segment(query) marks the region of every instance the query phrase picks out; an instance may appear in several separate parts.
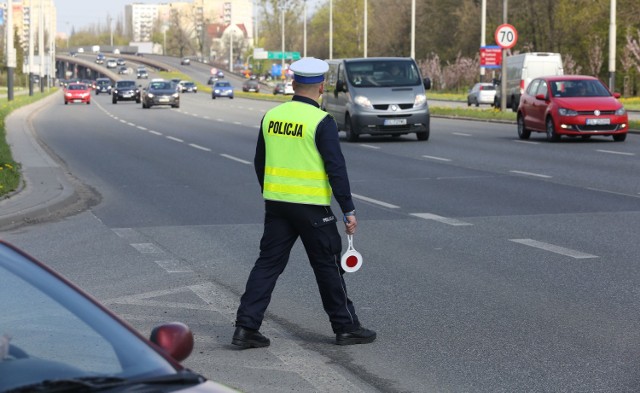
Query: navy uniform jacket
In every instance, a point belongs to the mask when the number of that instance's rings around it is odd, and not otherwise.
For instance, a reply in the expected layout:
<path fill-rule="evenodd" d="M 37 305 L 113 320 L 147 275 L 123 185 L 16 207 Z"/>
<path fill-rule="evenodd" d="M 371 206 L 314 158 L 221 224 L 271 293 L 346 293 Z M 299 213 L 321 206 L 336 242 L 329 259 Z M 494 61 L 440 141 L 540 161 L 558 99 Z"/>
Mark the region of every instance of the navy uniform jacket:
<path fill-rule="evenodd" d="M 328 114 L 319 124 L 315 136 L 315 142 L 318 150 L 323 160 L 332 190 L 333 194 L 343 213 L 351 211 L 355 209 L 350 190 L 350 186 L 346 168 L 346 164 L 340 147 L 337 124 L 331 116 Z M 262 191 L 264 184 L 265 154 L 266 156 L 264 139 L 261 120 L 261 126 L 254 159 L 254 166 Z M 294 95 L 292 100 L 302 102 L 319 107 L 317 102 L 306 97 Z"/>

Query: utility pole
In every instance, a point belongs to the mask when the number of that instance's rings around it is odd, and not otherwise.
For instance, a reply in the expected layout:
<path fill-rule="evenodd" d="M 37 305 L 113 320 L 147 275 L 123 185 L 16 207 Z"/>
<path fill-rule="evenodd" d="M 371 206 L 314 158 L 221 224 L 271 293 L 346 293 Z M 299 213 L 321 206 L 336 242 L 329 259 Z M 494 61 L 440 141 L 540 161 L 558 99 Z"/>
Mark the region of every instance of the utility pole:
<path fill-rule="evenodd" d="M 34 78 L 33 70 L 34 64 L 33 60 L 34 54 L 33 28 L 33 6 L 32 4 L 29 10 L 30 14 L 28 31 L 29 37 L 28 46 L 29 44 L 29 48 L 28 57 L 29 55 L 28 64 L 28 74 L 29 82 L 28 80 L 29 92 L 29 96 L 33 96 L 33 76 Z"/>
<path fill-rule="evenodd" d="M 14 98 L 14 70 L 16 66 L 16 51 L 14 47 L 14 39 L 15 35 L 13 23 L 13 0 L 9 0 L 7 3 L 7 21 L 6 25 L 7 27 L 6 36 L 7 45 L 6 43 L 7 61 L 7 97 L 8 101 L 12 101 Z"/>
<path fill-rule="evenodd" d="M 613 93 L 615 89 L 616 54 L 616 0 L 611 0 L 609 35 L 609 88 Z"/>
<path fill-rule="evenodd" d="M 500 85 L 501 93 L 501 98 L 500 103 L 501 111 L 504 112 L 506 108 L 506 83 L 507 75 L 506 58 L 506 54 L 507 50 L 503 48 L 502 51 L 501 79 Z M 508 9 L 507 0 L 503 0 L 503 22 L 504 24 L 508 23 L 507 19 L 507 7 Z"/>
<path fill-rule="evenodd" d="M 39 16 L 39 47 L 38 52 L 39 50 L 40 66 L 39 72 L 40 82 L 40 93 L 44 92 L 44 63 L 45 59 L 44 52 L 44 15 L 43 0 L 40 0 L 39 5 L 40 3 Z"/>

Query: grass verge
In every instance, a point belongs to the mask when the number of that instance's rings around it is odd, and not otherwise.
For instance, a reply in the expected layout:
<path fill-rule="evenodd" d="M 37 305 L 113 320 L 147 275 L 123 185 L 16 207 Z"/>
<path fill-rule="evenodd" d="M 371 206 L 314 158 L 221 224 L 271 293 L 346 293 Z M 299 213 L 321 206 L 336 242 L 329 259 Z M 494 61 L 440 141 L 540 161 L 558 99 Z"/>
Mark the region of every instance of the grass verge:
<path fill-rule="evenodd" d="M 21 178 L 20 164 L 14 161 L 11 151 L 6 139 L 5 119 L 12 111 L 26 105 L 30 104 L 43 98 L 56 91 L 58 89 L 55 88 L 43 93 L 36 93 L 32 96 L 24 95 L 16 95 L 12 101 L 8 101 L 6 97 L 0 99 L 0 199 L 6 195 L 18 189 Z"/>

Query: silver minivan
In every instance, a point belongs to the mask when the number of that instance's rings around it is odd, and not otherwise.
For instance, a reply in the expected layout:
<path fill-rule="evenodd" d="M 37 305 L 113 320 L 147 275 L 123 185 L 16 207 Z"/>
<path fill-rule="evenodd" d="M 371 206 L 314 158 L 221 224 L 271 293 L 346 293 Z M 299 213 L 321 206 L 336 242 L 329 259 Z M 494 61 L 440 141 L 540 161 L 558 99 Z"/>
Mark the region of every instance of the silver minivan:
<path fill-rule="evenodd" d="M 419 68 L 413 58 L 379 57 L 377 58 L 359 58 L 326 60 L 329 65 L 329 70 L 325 79 L 325 87 L 320 107 L 335 118 L 340 130 L 344 130 L 348 141 L 356 142 L 361 134 L 378 135 L 392 135 L 397 136 L 414 132 L 419 140 L 425 141 L 429 139 L 430 129 L 430 115 L 425 91 L 431 88 L 430 78 L 422 78 Z"/>

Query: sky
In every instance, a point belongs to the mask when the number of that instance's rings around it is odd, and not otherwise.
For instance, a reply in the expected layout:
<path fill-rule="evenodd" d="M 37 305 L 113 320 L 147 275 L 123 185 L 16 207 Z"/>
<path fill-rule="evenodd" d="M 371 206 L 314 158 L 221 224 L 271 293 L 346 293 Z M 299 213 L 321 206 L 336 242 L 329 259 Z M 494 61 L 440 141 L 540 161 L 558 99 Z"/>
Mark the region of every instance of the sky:
<path fill-rule="evenodd" d="M 154 4 L 169 3 L 171 0 L 54 0 L 57 12 L 57 31 L 69 34 L 74 26 L 77 30 L 83 27 L 100 24 L 106 25 L 107 21 L 107 16 L 111 16 L 114 21 L 120 18 L 124 18 L 124 11 L 125 5 L 135 3 L 149 3 Z M 319 4 L 322 0 L 309 0 L 310 10 Z"/>
<path fill-rule="evenodd" d="M 111 16 L 115 20 L 118 18 L 124 18 L 124 11 L 125 5 L 135 3 L 165 3 L 169 1 L 149 0 L 54 0 L 57 13 L 57 31 L 69 34 L 73 25 L 77 29 L 94 24 L 107 25 L 107 16 Z"/>

